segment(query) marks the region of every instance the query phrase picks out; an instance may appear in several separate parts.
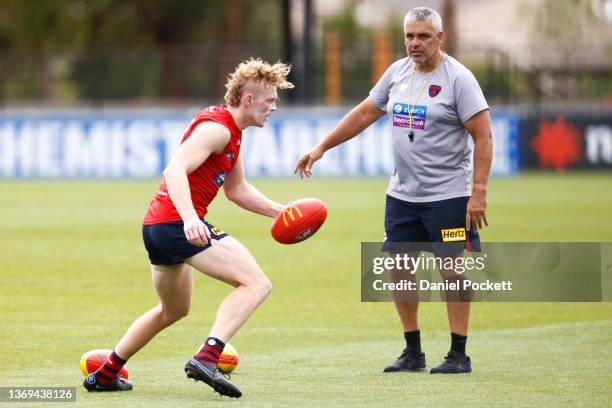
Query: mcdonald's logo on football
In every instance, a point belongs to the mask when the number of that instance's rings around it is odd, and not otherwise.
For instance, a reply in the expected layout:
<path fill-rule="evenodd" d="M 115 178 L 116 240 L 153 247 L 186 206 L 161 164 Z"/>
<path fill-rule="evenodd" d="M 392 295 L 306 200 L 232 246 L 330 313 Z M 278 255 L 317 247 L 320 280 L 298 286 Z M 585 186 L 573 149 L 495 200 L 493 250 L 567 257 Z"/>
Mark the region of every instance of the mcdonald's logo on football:
<path fill-rule="evenodd" d="M 309 238 L 319 229 L 326 219 L 327 213 L 326 205 L 321 200 L 314 198 L 303 198 L 290 203 L 277 214 L 271 228 L 271 234 L 276 241 L 283 244 L 292 244 L 303 241 Z"/>
<path fill-rule="evenodd" d="M 291 220 L 291 221 L 295 221 L 294 210 L 299 217 L 299 218 L 303 218 L 303 215 L 299 207 L 293 205 L 291 206 L 290 206 L 284 210 L 282 216 L 284 225 L 287 227 L 289 226 L 289 222 L 287 221 L 287 217 L 288 215 Z"/>

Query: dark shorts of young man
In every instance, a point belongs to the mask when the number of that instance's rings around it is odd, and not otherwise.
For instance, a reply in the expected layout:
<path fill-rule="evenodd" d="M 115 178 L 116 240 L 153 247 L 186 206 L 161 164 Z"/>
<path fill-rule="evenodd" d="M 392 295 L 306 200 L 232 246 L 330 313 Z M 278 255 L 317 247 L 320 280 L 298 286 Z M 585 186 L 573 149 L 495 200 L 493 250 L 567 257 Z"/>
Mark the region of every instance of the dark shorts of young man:
<path fill-rule="evenodd" d="M 148 225 L 143 225 L 142 229 L 143 241 L 152 265 L 177 265 L 210 247 L 212 240 L 219 240 L 229 235 L 220 229 L 202 219 L 210 231 L 211 239 L 204 247 L 198 247 L 188 242 L 183 229 L 184 225 L 183 221 L 170 222 Z"/>

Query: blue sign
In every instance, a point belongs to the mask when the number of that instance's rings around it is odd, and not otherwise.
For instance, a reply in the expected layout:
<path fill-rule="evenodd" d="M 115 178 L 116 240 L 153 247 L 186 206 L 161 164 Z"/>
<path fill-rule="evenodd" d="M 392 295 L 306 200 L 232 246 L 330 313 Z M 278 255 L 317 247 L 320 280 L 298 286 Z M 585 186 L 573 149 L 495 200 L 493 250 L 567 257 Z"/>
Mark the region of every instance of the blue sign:
<path fill-rule="evenodd" d="M 126 112 L 68 111 L 0 115 L 0 178 L 158 178 L 178 146 L 184 132 L 197 110 L 182 112 L 166 110 L 135 110 Z M 346 111 L 333 108 L 286 108 L 282 113 L 274 113 L 264 128 L 248 128 L 244 133 L 242 150 L 247 176 L 291 177 L 296 160 L 302 153 L 313 146 L 333 129 Z M 328 152 L 312 171 L 318 176 L 389 176 L 394 169 L 391 142 L 391 131 L 388 119 L 383 118 L 368 128 L 359 136 Z M 511 115 L 493 115 L 494 156 L 492 173 L 496 175 L 511 175 L 517 172 L 517 118 Z"/>

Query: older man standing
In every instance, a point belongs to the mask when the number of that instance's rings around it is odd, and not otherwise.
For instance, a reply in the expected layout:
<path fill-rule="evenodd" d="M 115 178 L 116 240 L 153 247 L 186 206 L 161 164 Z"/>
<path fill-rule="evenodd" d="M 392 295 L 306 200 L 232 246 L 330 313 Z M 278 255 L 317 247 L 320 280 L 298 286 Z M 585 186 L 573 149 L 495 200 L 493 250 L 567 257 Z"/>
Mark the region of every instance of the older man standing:
<path fill-rule="evenodd" d="M 441 50 L 444 39 L 441 17 L 434 9 L 420 7 L 409 11 L 404 20 L 404 40 L 408 56 L 392 64 L 371 91 L 369 96 L 345 116 L 326 138 L 299 158 L 294 170 L 301 176 L 310 176 L 313 163 L 321 158 L 326 151 L 356 136 L 386 113 L 389 117 L 392 131 L 395 170 L 390 180 L 386 198 L 385 231 L 386 235 L 384 249 L 394 243 L 403 242 L 424 243 L 417 249 L 431 251 L 437 256 L 459 256 L 467 246 L 479 246 L 478 228 L 488 224 L 486 216 L 486 202 L 487 186 L 492 158 L 492 135 L 489 116 L 489 108 L 479 85 L 471 72 L 459 62 Z M 471 373 L 471 361 L 465 351 L 467 339 L 470 305 L 469 297 L 447 298 L 447 311 L 451 334 L 451 347 L 443 363 L 432 369 L 430 373 Z M 421 350 L 420 333 L 418 323 L 418 301 L 395 299 L 396 308 L 403 326 L 406 347 L 397 361 L 385 368 L 384 372 L 419 371 L 426 367 L 425 356 Z M 453 230 L 453 243 L 446 240 L 448 230 Z M 470 135 L 474 142 L 473 160 L 469 139 Z M 440 271 L 444 277 L 452 275 L 452 271 Z M 456 231 L 463 241 L 456 242 Z M 418 252 L 411 252 L 410 256 L 418 256 Z"/>

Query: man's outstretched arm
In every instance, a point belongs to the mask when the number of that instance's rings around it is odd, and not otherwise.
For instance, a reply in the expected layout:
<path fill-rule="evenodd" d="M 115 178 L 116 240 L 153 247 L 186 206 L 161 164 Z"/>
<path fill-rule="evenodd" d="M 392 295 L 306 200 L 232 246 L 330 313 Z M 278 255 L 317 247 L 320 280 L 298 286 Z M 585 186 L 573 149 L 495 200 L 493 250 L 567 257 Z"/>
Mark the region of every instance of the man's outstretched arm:
<path fill-rule="evenodd" d="M 305 174 L 309 178 L 312 174 L 311 170 L 314 163 L 321 158 L 326 151 L 355 137 L 373 123 L 386 113 L 379 109 L 369 97 L 368 97 L 344 116 L 332 131 L 318 144 L 301 156 L 296 163 L 294 170 L 302 179 Z"/>

